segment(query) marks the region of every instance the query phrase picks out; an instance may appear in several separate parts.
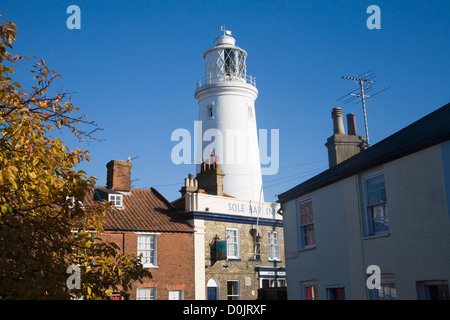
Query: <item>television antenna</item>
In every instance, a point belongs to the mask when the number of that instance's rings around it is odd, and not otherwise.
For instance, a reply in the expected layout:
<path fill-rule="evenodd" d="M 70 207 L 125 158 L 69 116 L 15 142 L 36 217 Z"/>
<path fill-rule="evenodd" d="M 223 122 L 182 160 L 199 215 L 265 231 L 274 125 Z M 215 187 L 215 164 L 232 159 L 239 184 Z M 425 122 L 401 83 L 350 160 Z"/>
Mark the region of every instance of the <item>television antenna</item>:
<path fill-rule="evenodd" d="M 139 154 L 138 156 L 130 157 L 128 157 L 127 162 L 133 162 L 131 161 L 137 158 L 139 158 Z"/>
<path fill-rule="evenodd" d="M 352 96 L 343 101 L 344 105 L 355 100 L 360 97 L 362 102 L 364 122 L 367 146 L 370 146 L 368 128 L 366 110 L 366 103 L 365 105 L 366 98 L 370 98 L 390 88 L 389 87 L 382 90 L 372 95 L 365 94 L 373 90 L 375 81 L 373 80 L 375 77 L 373 70 L 367 72 L 356 77 L 343 76 L 342 79 L 352 80 L 356 83 L 359 84 L 359 88 L 356 89 L 335 101 L 338 101 L 348 96 Z"/>

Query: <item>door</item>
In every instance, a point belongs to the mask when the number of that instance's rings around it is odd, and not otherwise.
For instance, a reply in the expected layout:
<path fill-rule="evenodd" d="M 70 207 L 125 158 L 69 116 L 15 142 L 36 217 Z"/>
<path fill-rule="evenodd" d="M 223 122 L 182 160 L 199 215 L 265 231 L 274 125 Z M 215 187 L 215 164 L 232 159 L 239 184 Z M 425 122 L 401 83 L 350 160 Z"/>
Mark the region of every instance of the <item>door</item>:
<path fill-rule="evenodd" d="M 219 289 L 219 284 L 217 280 L 215 279 L 209 279 L 207 283 L 207 300 L 218 300 L 219 298 L 219 293 L 218 295 Z"/>
<path fill-rule="evenodd" d="M 215 287 L 208 287 L 207 290 L 207 300 L 217 300 L 217 288 Z"/>

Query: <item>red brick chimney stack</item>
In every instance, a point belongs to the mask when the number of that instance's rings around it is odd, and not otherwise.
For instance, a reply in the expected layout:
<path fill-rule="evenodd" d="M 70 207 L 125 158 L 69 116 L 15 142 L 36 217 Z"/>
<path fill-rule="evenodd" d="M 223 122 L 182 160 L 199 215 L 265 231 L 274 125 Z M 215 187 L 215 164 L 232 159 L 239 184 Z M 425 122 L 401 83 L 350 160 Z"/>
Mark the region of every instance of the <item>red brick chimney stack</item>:
<path fill-rule="evenodd" d="M 211 153 L 210 158 L 206 162 L 202 162 L 201 167 L 201 172 L 197 174 L 198 188 L 204 190 L 209 193 L 214 195 L 223 196 L 223 178 L 225 175 L 219 167 L 218 155 Z"/>
<path fill-rule="evenodd" d="M 126 192 L 130 191 L 131 187 L 131 171 L 132 163 L 120 160 L 112 160 L 106 165 L 107 169 L 107 181 L 106 188 L 111 189 L 118 191 L 122 191 Z"/>
<path fill-rule="evenodd" d="M 357 136 L 357 130 L 356 123 L 355 114 L 350 113 L 350 114 L 345 115 L 347 116 L 347 123 L 348 131 L 348 135 L 353 135 Z"/>

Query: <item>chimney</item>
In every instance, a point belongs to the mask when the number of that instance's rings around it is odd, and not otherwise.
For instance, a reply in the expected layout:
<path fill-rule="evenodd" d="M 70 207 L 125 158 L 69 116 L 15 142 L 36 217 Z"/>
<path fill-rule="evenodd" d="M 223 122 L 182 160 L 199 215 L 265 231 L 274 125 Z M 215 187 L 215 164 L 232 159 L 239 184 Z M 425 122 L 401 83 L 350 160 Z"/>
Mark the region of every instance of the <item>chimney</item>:
<path fill-rule="evenodd" d="M 182 195 L 183 196 L 187 193 L 193 193 L 197 191 L 198 189 L 198 180 L 196 179 L 194 179 L 193 174 L 189 174 L 187 179 L 186 177 L 185 180 L 185 185 L 181 188 L 180 192 Z"/>
<path fill-rule="evenodd" d="M 106 165 L 107 169 L 107 182 L 106 187 L 113 190 L 126 192 L 130 191 L 131 187 L 131 171 L 132 163 L 120 160 L 112 160 Z"/>
<path fill-rule="evenodd" d="M 343 123 L 343 114 L 342 109 L 337 107 L 337 108 L 332 109 L 333 129 L 333 134 L 327 141 L 325 145 L 328 149 L 329 166 L 330 168 L 340 163 L 357 154 L 367 148 L 367 143 L 366 138 L 357 135 L 356 122 L 354 114 L 348 114 L 347 116 L 348 134 L 345 134 Z"/>
<path fill-rule="evenodd" d="M 332 109 L 332 113 L 333 125 L 334 134 L 345 134 L 345 132 L 343 122 L 343 112 L 341 108 L 337 107 Z"/>
<path fill-rule="evenodd" d="M 218 155 L 211 154 L 211 159 L 207 162 L 203 162 L 201 165 L 201 172 L 197 174 L 196 178 L 198 182 L 198 189 L 204 189 L 207 193 L 212 194 L 219 196 L 223 196 L 223 178 L 225 175 L 219 167 Z"/>
<path fill-rule="evenodd" d="M 351 113 L 346 115 L 347 119 L 347 123 L 348 135 L 352 135 L 357 136 L 357 131 L 355 115 Z"/>

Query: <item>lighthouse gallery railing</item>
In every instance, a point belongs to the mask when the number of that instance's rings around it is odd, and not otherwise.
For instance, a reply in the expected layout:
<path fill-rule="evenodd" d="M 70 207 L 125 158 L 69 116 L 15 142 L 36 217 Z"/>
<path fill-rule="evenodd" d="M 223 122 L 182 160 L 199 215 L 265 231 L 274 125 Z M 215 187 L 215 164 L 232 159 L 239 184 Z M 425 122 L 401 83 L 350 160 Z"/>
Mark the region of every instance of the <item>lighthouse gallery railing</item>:
<path fill-rule="evenodd" d="M 197 89 L 203 86 L 210 84 L 224 82 L 237 82 L 246 83 L 256 87 L 256 77 L 252 77 L 251 75 L 240 76 L 232 75 L 218 75 L 220 76 L 213 75 L 209 74 L 211 75 L 204 76 L 200 78 L 199 79 L 196 84 Z"/>

